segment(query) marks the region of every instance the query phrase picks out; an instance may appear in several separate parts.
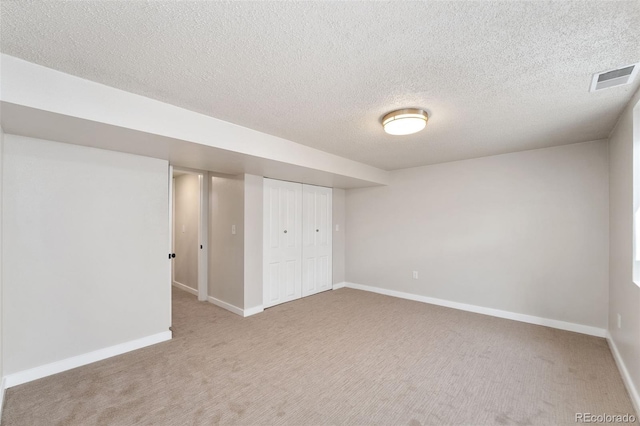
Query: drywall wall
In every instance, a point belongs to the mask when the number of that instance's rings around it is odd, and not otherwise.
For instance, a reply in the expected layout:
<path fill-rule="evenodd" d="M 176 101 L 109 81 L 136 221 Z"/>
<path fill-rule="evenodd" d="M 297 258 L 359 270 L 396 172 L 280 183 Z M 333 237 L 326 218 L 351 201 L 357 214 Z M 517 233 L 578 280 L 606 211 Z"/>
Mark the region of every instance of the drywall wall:
<path fill-rule="evenodd" d="M 386 183 L 389 175 L 386 171 L 287 140 L 148 98 L 130 93 L 51 69 L 4 54 L 0 54 L 0 62 L 2 75 L 0 97 L 3 104 L 5 130 L 15 133 L 23 132 L 29 136 L 43 136 L 65 142 L 127 152 L 170 160 L 172 164 L 195 169 L 214 170 L 227 174 L 246 173 L 264 174 L 283 179 L 298 179 L 322 185 L 338 185 L 357 186 Z M 80 138 L 79 134 L 92 134 L 93 138 Z"/>
<path fill-rule="evenodd" d="M 211 176 L 210 187 L 209 260 L 209 272 L 208 295 L 219 301 L 229 304 L 237 308 L 243 309 L 244 303 L 244 175 L 237 176 Z M 232 227 L 236 228 L 234 234 Z"/>
<path fill-rule="evenodd" d="M 3 311 L 4 320 L 3 345 L 5 375 L 13 373 L 168 331 L 170 324 L 170 264 L 167 255 L 169 245 L 168 194 L 168 163 L 161 160 L 11 135 L 5 134 L 2 206 L 2 247 L 4 284 Z"/>
<path fill-rule="evenodd" d="M 609 139 L 610 179 L 610 244 L 609 295 L 609 334 L 629 374 L 632 390 L 635 389 L 635 401 L 637 409 L 640 404 L 638 400 L 638 391 L 640 391 L 640 287 L 633 282 L 633 216 L 634 190 L 633 185 L 634 175 L 633 166 L 634 150 L 640 148 L 640 129 L 633 129 L 633 108 L 640 100 L 640 90 L 633 98 L 618 122 Z M 640 106 L 635 106 L 635 114 L 640 115 Z M 618 329 L 618 315 L 621 315 L 621 327 Z M 636 131 L 636 145 L 634 149 L 634 133 Z"/>
<path fill-rule="evenodd" d="M 244 174 L 244 309 L 249 310 L 263 305 L 263 196 L 263 176 Z"/>
<path fill-rule="evenodd" d="M 4 376 L 3 363 L 3 342 L 4 338 L 3 323 L 2 299 L 3 291 L 3 273 L 2 266 L 3 262 L 2 255 L 2 228 L 3 204 L 0 202 L 0 382 L 1 382 Z M 3 162 L 4 140 L 4 131 L 0 126 L 0 201 L 2 200 L 3 188 Z M 3 388 L 4 384 L 0 383 L 0 417 L 1 417 L 3 402 L 4 390 Z"/>
<path fill-rule="evenodd" d="M 608 158 L 606 140 L 394 171 L 389 186 L 348 190 L 346 198 L 346 277 L 349 282 L 473 305 L 601 328 L 607 326 L 608 270 Z M 418 279 L 412 279 L 412 271 L 418 271 Z"/>
<path fill-rule="evenodd" d="M 198 175 L 192 174 L 183 174 L 175 177 L 174 194 L 174 250 L 176 257 L 173 261 L 173 277 L 176 282 L 197 291 L 198 285 L 199 218 L 200 214 L 200 179 Z"/>
<path fill-rule="evenodd" d="M 332 253 L 333 257 L 332 261 L 333 269 L 333 284 L 338 284 L 345 281 L 345 213 L 345 189 L 333 188 L 332 216 L 333 226 Z"/>

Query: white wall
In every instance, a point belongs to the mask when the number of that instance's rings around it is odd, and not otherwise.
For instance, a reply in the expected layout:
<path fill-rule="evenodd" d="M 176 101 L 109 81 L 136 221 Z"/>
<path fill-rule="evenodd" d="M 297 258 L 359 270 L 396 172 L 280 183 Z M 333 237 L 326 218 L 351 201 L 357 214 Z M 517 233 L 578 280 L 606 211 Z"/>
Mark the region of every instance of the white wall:
<path fill-rule="evenodd" d="M 93 351 L 168 331 L 170 324 L 170 263 L 167 257 L 169 240 L 168 205 L 168 163 L 164 161 L 137 156 L 10 135 L 5 135 L 3 182 L 3 224 L 2 252 L 4 264 L 4 345 L 3 349 L 5 374 L 10 374 Z"/>
<path fill-rule="evenodd" d="M 172 164 L 194 169 L 213 170 L 226 174 L 251 173 L 289 180 L 298 180 L 321 185 L 347 185 L 362 186 L 386 183 L 388 175 L 386 171 L 297 143 L 148 98 L 97 83 L 19 59 L 5 54 L 0 54 L 2 84 L 0 95 L 5 113 L 4 120 L 12 126 L 4 129 L 13 133 L 50 138 L 65 142 L 127 152 L 170 160 Z M 93 138 L 82 138 L 82 134 L 92 134 Z"/>
<path fill-rule="evenodd" d="M 244 304 L 244 183 L 243 175 L 237 176 L 212 176 L 210 188 L 209 259 L 209 272 L 208 295 L 218 300 L 242 309 Z M 231 232 L 232 225 L 235 225 L 236 231 L 235 235 Z"/>
<path fill-rule="evenodd" d="M 630 387 L 635 390 L 636 409 L 640 409 L 640 401 L 637 396 L 640 389 L 640 288 L 633 281 L 633 204 L 634 200 L 633 175 L 634 140 L 633 117 L 633 108 L 640 100 L 640 90 L 633 98 L 617 124 L 609 139 L 610 175 L 610 241 L 609 333 L 629 374 Z M 636 144 L 640 143 L 640 129 L 636 129 Z M 622 316 L 621 328 L 617 327 L 617 314 Z M 640 114 L 640 106 L 636 106 L 636 114 Z M 640 149 L 637 145 L 634 149 Z"/>
<path fill-rule="evenodd" d="M 2 297 L 3 293 L 3 271 L 2 264 L 3 266 L 2 251 L 2 228 L 3 206 L 2 200 L 3 192 L 3 170 L 4 134 L 3 130 L 0 126 L 0 382 L 4 376 L 3 361 L 3 342 L 4 338 L 3 323 Z M 2 388 L 0 388 L 0 420 L 1 418 L 4 392 Z M 0 386 L 4 386 L 1 383 Z"/>
<path fill-rule="evenodd" d="M 601 328 L 607 327 L 608 269 L 608 158 L 606 141 L 598 141 L 395 171 L 391 174 L 392 183 L 385 187 L 347 190 L 346 278 L 349 282 L 545 318 Z M 411 278 L 414 270 L 419 272 L 419 280 Z"/>
<path fill-rule="evenodd" d="M 263 224 L 263 176 L 244 174 L 244 309 L 250 309 L 263 305 Z"/>
<path fill-rule="evenodd" d="M 173 262 L 174 276 L 175 281 L 197 291 L 198 285 L 198 262 L 199 240 L 200 194 L 200 179 L 198 175 L 192 174 L 184 174 L 175 177 L 174 194 L 174 250 L 176 257 Z"/>
<path fill-rule="evenodd" d="M 345 208 L 345 189 L 333 188 L 332 205 L 333 235 L 332 246 L 333 284 L 338 284 L 345 281 L 345 217 L 346 213 Z M 338 225 L 338 230 L 335 229 Z"/>

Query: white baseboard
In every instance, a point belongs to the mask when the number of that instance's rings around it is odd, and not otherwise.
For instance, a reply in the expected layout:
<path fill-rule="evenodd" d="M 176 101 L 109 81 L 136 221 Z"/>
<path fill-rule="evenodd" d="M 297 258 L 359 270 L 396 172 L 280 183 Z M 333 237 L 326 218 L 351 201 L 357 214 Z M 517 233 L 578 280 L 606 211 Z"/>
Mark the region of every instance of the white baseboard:
<path fill-rule="evenodd" d="M 12 387 L 65 371 L 138 349 L 169 340 L 172 338 L 172 331 L 166 331 L 160 333 L 91 352 L 23 371 L 7 375 L 4 379 L 6 388 Z"/>
<path fill-rule="evenodd" d="M 338 283 L 334 283 L 333 286 L 333 290 L 335 290 L 346 287 L 347 283 L 345 282 L 342 282 Z"/>
<path fill-rule="evenodd" d="M 217 306 L 227 310 L 233 313 L 243 317 L 247 317 L 262 312 L 264 310 L 262 305 L 251 308 L 245 309 L 240 308 L 236 306 L 213 297 L 208 295 L 208 301 L 213 304 Z"/>
<path fill-rule="evenodd" d="M 176 281 L 173 281 L 173 286 L 190 293 L 196 296 L 198 296 L 198 291 L 186 285 Z"/>
<path fill-rule="evenodd" d="M 630 396 L 630 398 L 634 406 L 637 415 L 640 415 L 640 394 L 632 379 L 626 366 L 610 333 L 607 331 L 606 338 L 610 348 L 611 352 L 622 377 L 624 383 Z"/>
<path fill-rule="evenodd" d="M 496 317 L 518 321 L 533 324 L 600 337 L 606 337 L 606 330 L 601 328 L 539 317 L 507 311 L 467 304 L 429 297 L 375 287 L 347 282 L 346 287 L 415 301 L 452 308 Z"/>
<path fill-rule="evenodd" d="M 227 310 L 233 313 L 244 317 L 244 313 L 243 309 L 240 308 L 211 296 L 208 296 L 208 301 L 213 304 L 217 306 Z"/>
<path fill-rule="evenodd" d="M 260 305 L 252 308 L 244 309 L 243 314 L 244 317 L 248 317 L 262 312 L 264 311 L 264 309 L 262 305 Z"/>
<path fill-rule="evenodd" d="M 1 382 L 0 383 L 0 422 L 2 417 L 2 412 L 4 404 L 5 391 L 6 387 L 6 378 L 2 378 Z"/>

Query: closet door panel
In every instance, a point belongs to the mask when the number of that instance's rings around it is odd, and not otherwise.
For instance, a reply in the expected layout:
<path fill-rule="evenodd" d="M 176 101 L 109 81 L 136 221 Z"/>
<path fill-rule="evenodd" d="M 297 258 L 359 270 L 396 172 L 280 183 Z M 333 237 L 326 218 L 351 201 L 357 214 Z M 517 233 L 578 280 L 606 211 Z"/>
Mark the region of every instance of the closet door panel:
<path fill-rule="evenodd" d="M 302 246 L 301 242 L 302 232 L 302 184 L 264 179 L 264 216 L 263 247 L 264 251 L 263 298 L 263 304 L 265 308 L 296 299 L 301 297 L 302 284 L 301 280 L 302 268 Z"/>
<path fill-rule="evenodd" d="M 303 185 L 303 197 L 304 201 L 303 214 L 303 248 L 302 297 L 306 296 L 333 288 L 332 286 L 332 190 L 328 188 L 309 185 Z"/>

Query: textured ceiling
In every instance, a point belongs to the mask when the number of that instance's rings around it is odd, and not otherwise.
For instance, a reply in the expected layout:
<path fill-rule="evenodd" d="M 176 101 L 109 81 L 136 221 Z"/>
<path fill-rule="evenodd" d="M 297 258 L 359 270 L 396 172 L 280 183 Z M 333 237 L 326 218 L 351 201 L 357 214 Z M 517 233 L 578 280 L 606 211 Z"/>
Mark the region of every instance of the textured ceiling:
<path fill-rule="evenodd" d="M 166 102 L 385 169 L 394 169 L 605 138 L 640 82 L 589 94 L 588 90 L 593 73 L 640 61 L 640 2 L 581 1 L 577 2 L 202 2 L 1 2 L 1 52 L 75 75 Z M 385 135 L 378 121 L 388 111 L 404 107 L 423 107 L 432 114 L 426 130 L 416 135 L 396 137 Z"/>

